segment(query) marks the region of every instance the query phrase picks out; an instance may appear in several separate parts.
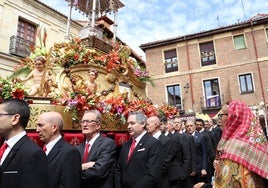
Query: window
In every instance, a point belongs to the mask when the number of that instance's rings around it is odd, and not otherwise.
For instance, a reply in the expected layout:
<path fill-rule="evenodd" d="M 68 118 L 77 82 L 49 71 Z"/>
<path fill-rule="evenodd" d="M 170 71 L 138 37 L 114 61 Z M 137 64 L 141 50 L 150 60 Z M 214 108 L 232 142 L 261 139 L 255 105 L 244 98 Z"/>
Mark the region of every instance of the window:
<path fill-rule="evenodd" d="M 181 101 L 181 92 L 180 85 L 174 85 L 170 86 L 167 86 L 168 102 L 169 106 L 170 105 L 176 106 L 179 109 L 181 109 L 182 106 Z"/>
<path fill-rule="evenodd" d="M 266 30 L 266 39 L 268 42 L 268 28 L 266 28 L 265 32 Z"/>
<path fill-rule="evenodd" d="M 216 61 L 214 48 L 213 41 L 209 42 L 207 42 L 205 43 L 199 44 L 200 49 L 201 59 L 202 66 L 208 66 L 206 65 L 216 64 Z"/>
<path fill-rule="evenodd" d="M 173 50 L 169 50 L 164 52 L 165 68 L 166 73 L 176 71 L 178 71 L 178 63 L 176 49 L 171 49 Z"/>
<path fill-rule="evenodd" d="M 238 35 L 233 37 L 234 42 L 234 46 L 236 50 L 242 49 L 246 48 L 246 45 L 244 35 Z"/>
<path fill-rule="evenodd" d="M 247 93 L 251 93 L 254 92 L 253 86 L 252 75 L 250 74 L 242 74 L 244 75 L 239 75 L 239 81 L 241 94 Z"/>
<path fill-rule="evenodd" d="M 219 87 L 218 79 L 212 79 L 210 80 L 204 80 L 203 82 L 205 94 L 205 101 L 206 107 L 217 107 L 221 106 L 220 92 Z"/>
<path fill-rule="evenodd" d="M 14 36 L 10 37 L 10 53 L 16 55 L 24 57 L 30 55 L 30 48 L 32 45 L 33 47 L 35 43 L 36 25 L 33 24 L 23 19 L 19 18 L 18 23 L 17 32 L 17 36 Z"/>

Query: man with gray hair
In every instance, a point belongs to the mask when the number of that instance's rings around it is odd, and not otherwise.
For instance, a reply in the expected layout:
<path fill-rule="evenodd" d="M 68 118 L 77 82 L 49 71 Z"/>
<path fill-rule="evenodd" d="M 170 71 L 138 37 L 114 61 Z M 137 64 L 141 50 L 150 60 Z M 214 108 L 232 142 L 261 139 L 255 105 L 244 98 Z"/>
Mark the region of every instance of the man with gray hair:
<path fill-rule="evenodd" d="M 82 161 L 82 184 L 81 188 L 112 188 L 113 182 L 113 172 L 115 164 L 115 160 L 116 146 L 115 141 L 107 137 L 103 137 L 100 133 L 101 126 L 102 120 L 102 115 L 99 110 L 95 109 L 96 110 L 89 110 L 85 111 L 80 123 L 82 128 L 82 132 L 84 135 L 86 140 L 77 147 L 81 155 Z"/>
<path fill-rule="evenodd" d="M 81 179 L 81 162 L 80 155 L 76 148 L 65 141 L 63 139 L 61 135 L 61 131 L 64 125 L 63 118 L 60 113 L 51 111 L 52 112 L 45 112 L 40 115 L 37 121 L 37 126 L 36 131 L 39 135 L 40 138 L 45 144 L 43 149 L 47 156 L 48 162 L 48 188 L 56 188 L 60 187 L 69 188 L 80 187 Z"/>
<path fill-rule="evenodd" d="M 128 126 L 128 131 L 131 138 L 130 140 L 123 144 L 115 171 L 115 188 L 154 188 L 158 187 L 161 180 L 162 169 L 163 159 L 163 148 L 161 142 L 157 139 L 149 135 L 146 131 L 146 124 L 147 118 L 142 111 L 136 111 L 130 113 L 127 120 Z"/>

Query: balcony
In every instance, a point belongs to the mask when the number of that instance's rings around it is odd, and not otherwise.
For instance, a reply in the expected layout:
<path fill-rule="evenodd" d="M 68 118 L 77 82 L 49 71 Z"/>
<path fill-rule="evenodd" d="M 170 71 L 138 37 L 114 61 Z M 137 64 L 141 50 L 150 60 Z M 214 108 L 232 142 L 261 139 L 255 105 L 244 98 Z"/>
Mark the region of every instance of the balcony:
<path fill-rule="evenodd" d="M 224 105 L 224 95 L 211 95 L 213 96 L 201 97 L 200 99 L 202 111 L 212 111 L 216 110 L 217 111 L 221 109 L 222 105 L 223 103 Z"/>
<path fill-rule="evenodd" d="M 171 72 L 178 71 L 178 64 L 177 60 L 175 60 L 170 62 L 166 61 L 165 62 L 165 72 L 167 73 Z"/>
<path fill-rule="evenodd" d="M 33 42 L 17 36 L 11 36 L 10 39 L 10 43 L 9 52 L 10 54 L 18 56 L 23 57 L 29 56 L 31 52 L 30 49 L 30 47 L 35 45 L 35 43 Z"/>

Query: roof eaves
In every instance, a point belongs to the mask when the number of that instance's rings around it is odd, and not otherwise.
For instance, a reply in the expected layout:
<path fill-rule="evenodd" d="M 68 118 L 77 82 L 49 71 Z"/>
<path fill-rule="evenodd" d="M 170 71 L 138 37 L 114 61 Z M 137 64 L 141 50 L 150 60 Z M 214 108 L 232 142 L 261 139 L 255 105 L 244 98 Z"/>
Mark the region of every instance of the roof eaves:
<path fill-rule="evenodd" d="M 247 27 L 254 26 L 252 25 L 257 25 L 265 23 L 268 23 L 268 16 L 253 20 L 251 19 L 247 21 L 237 23 L 230 25 L 224 26 L 214 29 L 203 31 L 191 34 L 181 36 L 167 39 L 163 40 L 160 40 L 143 44 L 142 43 L 139 47 L 144 51 L 146 51 L 148 49 L 149 49 L 170 44 L 184 41 L 198 38 L 221 33 L 230 31 L 240 29 Z"/>

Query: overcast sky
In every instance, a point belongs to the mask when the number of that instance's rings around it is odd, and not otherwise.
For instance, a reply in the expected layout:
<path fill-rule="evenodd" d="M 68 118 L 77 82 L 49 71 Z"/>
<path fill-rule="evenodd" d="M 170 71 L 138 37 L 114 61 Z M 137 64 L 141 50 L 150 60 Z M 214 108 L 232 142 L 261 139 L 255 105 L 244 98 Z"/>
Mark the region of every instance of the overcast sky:
<path fill-rule="evenodd" d="M 259 13 L 268 13 L 268 0 L 120 0 L 125 6 L 118 11 L 118 23 L 117 36 L 134 50 L 138 54 L 145 58 L 144 52 L 138 47 L 142 44 L 155 41 L 172 38 L 184 35 L 217 28 L 223 26 L 234 24 L 238 22 L 244 21 Z M 64 14 L 68 16 L 68 3 L 64 0 L 38 0 L 43 2 Z M 87 18 L 77 11 L 73 11 L 73 19 L 83 19 Z"/>

